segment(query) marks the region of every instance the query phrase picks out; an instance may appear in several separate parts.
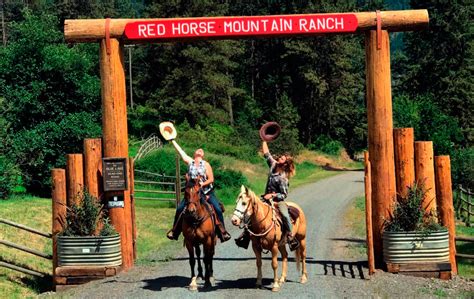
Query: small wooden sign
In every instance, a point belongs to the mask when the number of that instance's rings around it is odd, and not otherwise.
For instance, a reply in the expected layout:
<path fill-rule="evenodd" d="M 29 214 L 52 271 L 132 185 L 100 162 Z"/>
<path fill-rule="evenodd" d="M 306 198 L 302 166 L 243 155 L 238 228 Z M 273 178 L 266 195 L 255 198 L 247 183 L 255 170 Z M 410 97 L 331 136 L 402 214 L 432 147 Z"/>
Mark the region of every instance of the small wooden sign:
<path fill-rule="evenodd" d="M 145 40 L 149 39 L 170 40 L 174 40 L 186 38 L 233 38 L 242 37 L 275 36 L 308 35 L 327 33 L 332 33 L 355 32 L 358 27 L 358 20 L 355 14 L 349 13 L 336 13 L 332 14 L 277 15 L 265 16 L 221 17 L 210 17 L 167 19 L 147 20 L 143 20 L 127 23 L 125 27 L 125 36 L 131 40 Z"/>
<path fill-rule="evenodd" d="M 104 191 L 122 191 L 127 190 L 128 185 L 127 166 L 127 158 L 103 158 L 103 183 Z"/>

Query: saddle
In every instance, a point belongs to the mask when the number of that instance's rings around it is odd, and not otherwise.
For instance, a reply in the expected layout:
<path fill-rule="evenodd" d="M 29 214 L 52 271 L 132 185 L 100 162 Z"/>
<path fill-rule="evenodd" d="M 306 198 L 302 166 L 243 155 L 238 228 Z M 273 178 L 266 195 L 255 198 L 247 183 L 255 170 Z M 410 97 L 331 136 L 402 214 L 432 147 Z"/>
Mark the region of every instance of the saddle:
<path fill-rule="evenodd" d="M 290 206 L 289 205 L 285 203 L 287 205 L 288 209 L 288 210 L 292 224 L 296 224 L 295 223 L 298 218 L 300 214 L 300 212 L 296 207 Z M 276 217 L 280 224 L 282 224 L 282 216 L 280 211 L 278 208 L 278 203 L 274 202 L 273 204 L 273 208 L 275 212 Z"/>

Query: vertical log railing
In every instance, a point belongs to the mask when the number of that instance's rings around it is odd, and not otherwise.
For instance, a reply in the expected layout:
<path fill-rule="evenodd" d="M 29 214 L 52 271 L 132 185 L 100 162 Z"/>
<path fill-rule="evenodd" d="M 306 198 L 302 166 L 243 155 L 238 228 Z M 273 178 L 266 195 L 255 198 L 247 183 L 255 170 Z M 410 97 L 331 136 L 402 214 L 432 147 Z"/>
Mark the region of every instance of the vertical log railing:
<path fill-rule="evenodd" d="M 415 180 L 414 153 L 414 132 L 413 128 L 395 128 L 393 132 L 394 140 L 394 156 L 395 162 L 396 184 L 397 195 L 403 198 L 405 197 L 408 189 L 410 187 L 414 184 Z"/>
<path fill-rule="evenodd" d="M 52 172 L 52 229 L 53 251 L 53 277 L 55 274 L 55 270 L 58 265 L 57 248 L 57 236 L 63 229 L 66 219 L 67 196 L 66 181 L 66 171 L 63 169 L 53 169 Z"/>
<path fill-rule="evenodd" d="M 429 216 L 432 211 L 436 212 L 436 189 L 435 184 L 434 163 L 433 141 L 415 141 L 415 178 L 418 185 L 423 188 L 424 194 L 423 203 L 423 207 L 425 210 L 425 215 Z"/>
<path fill-rule="evenodd" d="M 101 198 L 102 194 L 102 138 L 96 138 L 94 139 L 85 139 L 83 143 L 84 151 L 84 178 L 85 188 L 89 193 L 91 195 L 99 199 Z"/>
<path fill-rule="evenodd" d="M 435 170 L 436 196 L 438 209 L 439 219 L 442 225 L 448 229 L 449 233 L 450 260 L 452 273 L 457 275 L 456 252 L 456 245 L 455 241 L 456 235 L 455 227 L 454 210 L 452 188 L 450 159 L 449 156 L 435 156 Z"/>
<path fill-rule="evenodd" d="M 378 32 L 373 30 L 366 33 L 365 43 L 366 55 L 366 87 L 368 130 L 368 142 L 369 148 L 372 180 L 372 195 L 374 254 L 376 267 L 380 269 L 383 268 L 383 249 L 382 236 L 384 221 L 390 218 L 392 207 L 396 196 L 393 139 L 391 84 L 390 56 L 389 33 L 385 30 Z"/>
<path fill-rule="evenodd" d="M 67 202 L 68 206 L 77 203 L 81 198 L 83 191 L 84 186 L 83 165 L 83 154 L 66 154 L 66 167 L 67 189 Z"/>
<path fill-rule="evenodd" d="M 366 150 L 364 153 L 365 168 L 364 166 L 365 174 L 364 178 L 365 186 L 365 194 L 366 216 L 366 233 L 367 251 L 368 259 L 369 275 L 375 274 L 374 246 L 373 248 L 373 237 L 372 214 L 372 200 L 371 177 L 371 167 L 369 158 L 369 154 Z"/>
<path fill-rule="evenodd" d="M 180 159 L 179 155 L 176 155 L 176 177 L 175 187 L 176 197 L 176 207 L 178 206 L 181 200 L 181 186 L 180 167 Z"/>

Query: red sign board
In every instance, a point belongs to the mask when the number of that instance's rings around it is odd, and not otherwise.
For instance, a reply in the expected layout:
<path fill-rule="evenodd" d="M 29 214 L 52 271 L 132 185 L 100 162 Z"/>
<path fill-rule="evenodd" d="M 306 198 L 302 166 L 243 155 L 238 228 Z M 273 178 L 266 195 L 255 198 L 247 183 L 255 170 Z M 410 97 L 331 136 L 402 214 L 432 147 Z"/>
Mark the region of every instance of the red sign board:
<path fill-rule="evenodd" d="M 358 21 L 356 15 L 347 13 L 348 14 L 317 14 L 295 15 L 269 16 L 231 17 L 192 18 L 170 19 L 161 19 L 133 22 L 126 24 L 125 30 L 125 34 L 128 39 L 164 39 L 168 40 L 194 38 L 210 38 L 214 37 L 225 38 L 235 38 L 248 36 L 297 35 L 306 35 L 326 33 L 354 32 L 358 26 Z"/>

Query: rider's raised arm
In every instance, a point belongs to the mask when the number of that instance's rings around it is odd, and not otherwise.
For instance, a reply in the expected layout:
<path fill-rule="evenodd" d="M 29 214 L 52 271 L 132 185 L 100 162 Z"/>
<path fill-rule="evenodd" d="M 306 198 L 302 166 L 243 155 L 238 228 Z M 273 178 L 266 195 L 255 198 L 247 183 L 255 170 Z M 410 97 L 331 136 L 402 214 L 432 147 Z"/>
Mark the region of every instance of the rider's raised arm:
<path fill-rule="evenodd" d="M 180 156 L 186 164 L 190 164 L 191 163 L 193 159 L 185 153 L 183 149 L 179 146 L 175 140 L 172 140 L 171 142 Z"/>
<path fill-rule="evenodd" d="M 272 156 L 269 150 L 268 145 L 266 141 L 262 141 L 262 149 L 264 156 L 267 161 L 267 162 L 270 167 L 276 162 Z"/>

